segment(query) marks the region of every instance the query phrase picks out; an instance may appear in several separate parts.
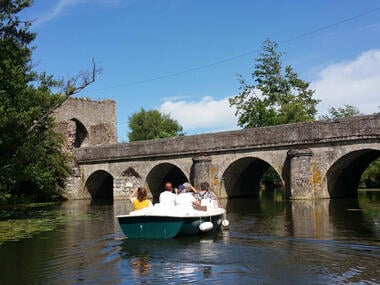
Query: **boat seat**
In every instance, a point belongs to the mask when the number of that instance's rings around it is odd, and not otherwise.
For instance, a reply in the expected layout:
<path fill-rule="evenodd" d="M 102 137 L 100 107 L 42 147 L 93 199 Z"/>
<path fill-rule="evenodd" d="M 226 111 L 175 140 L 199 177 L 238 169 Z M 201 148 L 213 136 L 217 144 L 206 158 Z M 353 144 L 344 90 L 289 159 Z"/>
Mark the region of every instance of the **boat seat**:
<path fill-rule="evenodd" d="M 201 206 L 206 206 L 208 211 L 210 210 L 214 210 L 219 208 L 218 203 L 216 200 L 208 199 L 202 199 L 201 202 Z"/>

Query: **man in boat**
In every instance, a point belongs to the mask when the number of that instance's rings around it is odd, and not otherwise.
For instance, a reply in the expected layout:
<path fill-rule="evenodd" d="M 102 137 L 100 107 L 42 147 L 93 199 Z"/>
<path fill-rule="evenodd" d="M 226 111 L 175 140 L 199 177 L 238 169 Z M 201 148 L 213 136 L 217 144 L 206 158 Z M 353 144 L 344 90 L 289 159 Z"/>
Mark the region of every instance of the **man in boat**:
<path fill-rule="evenodd" d="M 159 197 L 159 202 L 160 204 L 169 205 L 174 205 L 174 203 L 176 195 L 177 194 L 173 193 L 173 187 L 171 182 L 166 182 L 164 187 L 164 191 L 162 192 L 161 193 Z"/>

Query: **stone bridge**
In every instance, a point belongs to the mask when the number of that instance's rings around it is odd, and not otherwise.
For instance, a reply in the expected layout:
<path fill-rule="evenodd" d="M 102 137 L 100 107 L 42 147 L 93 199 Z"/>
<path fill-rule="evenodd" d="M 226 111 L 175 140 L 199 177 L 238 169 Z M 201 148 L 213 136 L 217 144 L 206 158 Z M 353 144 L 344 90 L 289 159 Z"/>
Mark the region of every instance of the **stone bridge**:
<path fill-rule="evenodd" d="M 67 196 L 74 199 L 93 198 L 104 198 L 125 199 L 133 186 L 145 186 L 152 197 L 156 200 L 166 181 L 172 181 L 175 186 L 184 182 L 189 181 L 197 187 L 201 181 L 209 181 L 213 191 L 221 198 L 244 197 L 258 196 L 260 189 L 260 182 L 266 169 L 272 167 L 278 176 L 279 183 L 289 199 L 313 199 L 343 197 L 356 195 L 361 175 L 368 165 L 380 156 L 380 114 L 306 123 L 300 123 L 189 136 L 175 138 L 74 148 L 77 166 L 67 191 Z"/>

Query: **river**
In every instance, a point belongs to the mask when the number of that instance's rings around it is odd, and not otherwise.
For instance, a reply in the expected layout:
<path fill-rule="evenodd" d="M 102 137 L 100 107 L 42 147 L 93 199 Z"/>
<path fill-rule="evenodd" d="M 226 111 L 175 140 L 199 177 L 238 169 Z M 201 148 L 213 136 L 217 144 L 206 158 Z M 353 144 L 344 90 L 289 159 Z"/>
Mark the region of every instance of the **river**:
<path fill-rule="evenodd" d="M 32 209 L 21 209 L 6 220 L 0 221 L 0 284 L 217 284 L 380 284 L 380 191 L 359 191 L 359 199 L 348 199 L 313 201 L 286 201 L 280 192 L 264 192 L 259 199 L 232 199 L 223 201 L 230 224 L 229 229 L 210 236 L 177 238 L 170 240 L 127 240 L 121 232 L 115 216 L 130 211 L 129 201 L 115 201 L 111 203 L 96 203 L 89 201 L 70 201 L 59 204 L 37 206 Z"/>

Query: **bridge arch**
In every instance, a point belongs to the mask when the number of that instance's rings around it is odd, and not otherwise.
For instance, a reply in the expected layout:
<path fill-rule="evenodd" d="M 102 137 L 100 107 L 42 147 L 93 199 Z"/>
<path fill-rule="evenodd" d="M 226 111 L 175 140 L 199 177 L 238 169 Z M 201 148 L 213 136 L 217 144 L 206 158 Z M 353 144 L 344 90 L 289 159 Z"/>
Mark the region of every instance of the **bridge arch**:
<path fill-rule="evenodd" d="M 229 165 L 226 169 L 223 174 L 224 187 L 227 195 L 229 198 L 236 197 L 258 197 L 260 188 L 260 183 L 262 179 L 264 174 L 271 167 L 271 164 L 264 160 L 260 158 L 256 157 L 245 157 L 236 160 Z M 281 180 L 281 177 L 274 167 L 273 168 Z M 283 183 L 282 179 L 281 181 L 282 185 Z"/>
<path fill-rule="evenodd" d="M 380 155 L 380 150 L 365 148 L 367 149 L 356 150 L 348 153 L 344 155 L 334 162 L 334 163 L 328 170 L 326 174 L 327 186 L 330 198 L 357 196 L 357 190 L 359 185 L 360 179 L 363 173 L 370 163 L 377 159 Z"/>
<path fill-rule="evenodd" d="M 174 164 L 165 162 L 157 165 L 152 168 L 146 177 L 146 183 L 153 196 L 153 201 L 156 202 L 158 201 L 159 194 L 163 191 L 165 182 L 172 182 L 173 186 L 176 187 L 181 184 L 188 181 L 188 179 L 182 170 Z"/>
<path fill-rule="evenodd" d="M 102 170 L 97 170 L 90 175 L 86 181 L 85 185 L 85 189 L 90 195 L 93 200 L 100 199 L 113 199 L 113 181 L 114 179 L 112 175 L 106 171 Z"/>

